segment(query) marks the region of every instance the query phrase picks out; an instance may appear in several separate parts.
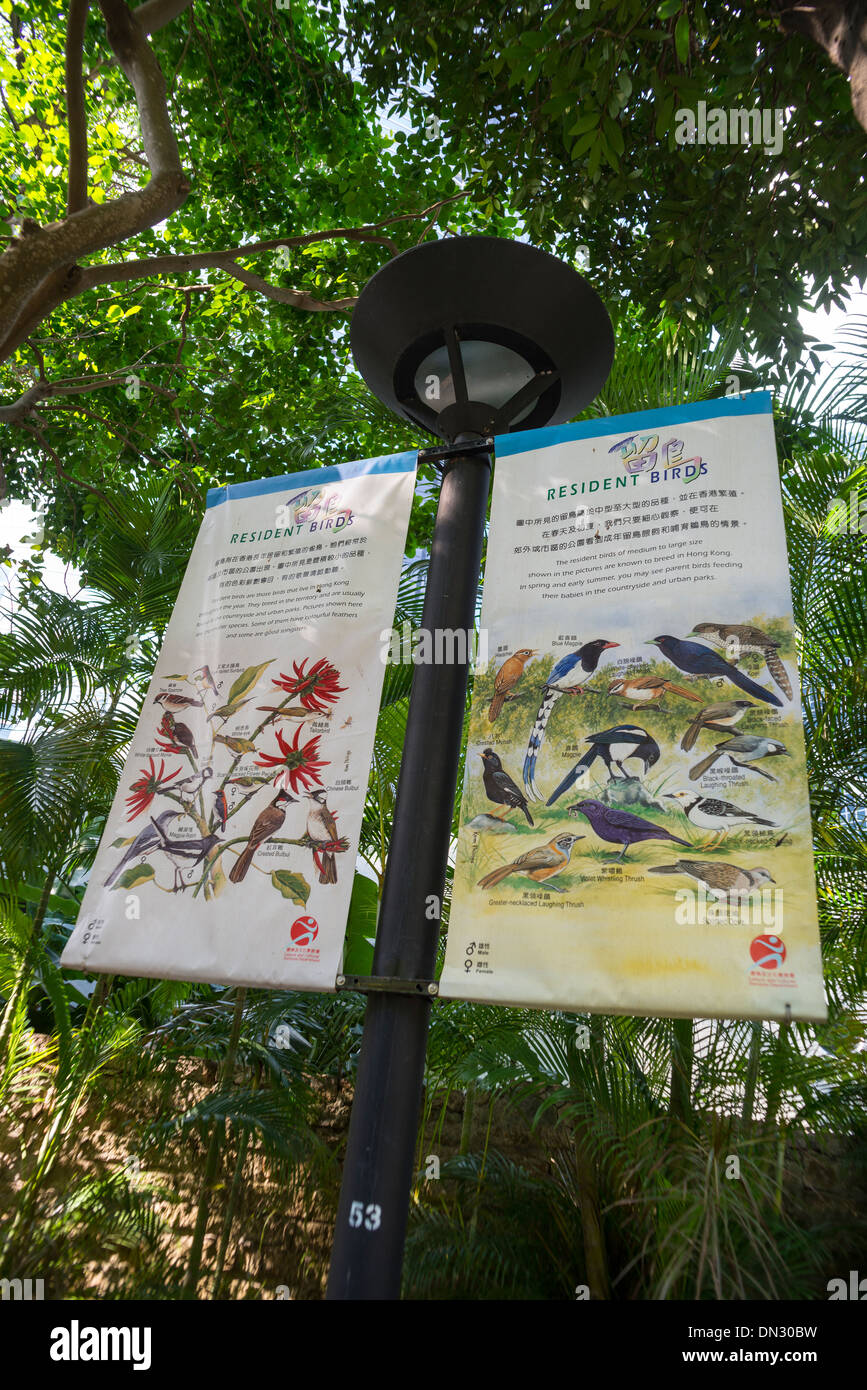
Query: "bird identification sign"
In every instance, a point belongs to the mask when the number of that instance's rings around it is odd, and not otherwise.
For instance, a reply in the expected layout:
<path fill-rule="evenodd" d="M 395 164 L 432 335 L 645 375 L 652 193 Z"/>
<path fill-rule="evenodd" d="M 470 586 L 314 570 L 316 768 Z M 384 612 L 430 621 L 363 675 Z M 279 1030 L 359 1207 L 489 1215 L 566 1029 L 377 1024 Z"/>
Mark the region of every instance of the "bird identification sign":
<path fill-rule="evenodd" d="M 769 394 L 757 394 L 509 435 L 498 439 L 482 620 L 491 660 L 475 679 L 442 996 L 518 1005 L 645 1015 L 821 1019 L 825 1017 L 802 719 L 787 554 Z"/>
<path fill-rule="evenodd" d="M 278 988 L 331 990 L 340 964 L 383 677 L 381 632 L 391 626 L 415 479 L 415 452 L 212 489 L 74 929 L 61 964 L 90 971 Z"/>

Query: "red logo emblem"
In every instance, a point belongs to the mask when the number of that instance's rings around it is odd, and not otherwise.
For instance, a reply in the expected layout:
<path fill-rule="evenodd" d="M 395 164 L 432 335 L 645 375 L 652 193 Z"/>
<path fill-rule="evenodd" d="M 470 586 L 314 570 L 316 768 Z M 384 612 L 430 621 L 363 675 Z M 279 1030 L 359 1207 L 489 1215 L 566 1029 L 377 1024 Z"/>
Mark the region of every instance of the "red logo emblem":
<path fill-rule="evenodd" d="M 750 945 L 750 953 L 753 961 L 762 968 L 768 970 L 776 970 L 782 965 L 786 958 L 786 948 L 781 938 L 775 935 L 760 935 L 753 939 Z"/>
<path fill-rule="evenodd" d="M 294 944 L 302 946 L 309 946 L 315 939 L 318 933 L 318 924 L 315 918 L 308 916 L 302 916 L 294 921 L 290 930 L 290 935 Z"/>

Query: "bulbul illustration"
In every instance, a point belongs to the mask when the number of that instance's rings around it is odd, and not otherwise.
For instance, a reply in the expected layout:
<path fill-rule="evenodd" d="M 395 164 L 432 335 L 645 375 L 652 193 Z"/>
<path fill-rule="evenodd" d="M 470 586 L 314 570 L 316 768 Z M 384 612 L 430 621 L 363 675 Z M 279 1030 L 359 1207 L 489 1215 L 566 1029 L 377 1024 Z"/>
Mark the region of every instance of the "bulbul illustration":
<path fill-rule="evenodd" d="M 582 756 L 548 799 L 547 805 L 551 806 L 565 792 L 599 759 L 604 762 L 610 779 L 614 779 L 613 764 L 618 767 L 624 779 L 629 776 L 622 763 L 635 757 L 643 762 L 644 775 L 659 760 L 660 752 L 658 743 L 640 726 L 620 725 L 588 736 L 586 740 L 592 746 Z"/>
<path fill-rule="evenodd" d="M 634 710 L 643 706 L 647 707 L 652 703 L 661 704 L 667 692 L 700 704 L 700 697 L 694 693 L 663 678 L 651 675 L 617 678 L 608 685 L 608 693 L 618 696 L 627 702 Z"/>
<path fill-rule="evenodd" d="M 177 720 L 170 711 L 166 711 L 161 722 L 159 731 L 169 737 L 171 742 L 190 752 L 194 759 L 199 758 L 193 734 L 187 725 Z"/>
<path fill-rule="evenodd" d="M 229 810 L 227 798 L 224 790 L 221 788 L 215 792 L 214 809 L 215 819 L 221 831 L 225 830 Z"/>
<path fill-rule="evenodd" d="M 318 788 L 307 796 L 310 803 L 307 819 L 307 833 L 310 839 L 324 847 L 313 849 L 314 861 L 319 872 L 319 882 L 323 884 L 337 883 L 336 853 L 326 847 L 335 844 L 340 838 L 334 815 L 327 806 L 326 801 L 327 791 L 322 788 Z"/>
<path fill-rule="evenodd" d="M 747 709 L 756 707 L 755 702 L 746 700 L 735 700 L 708 705 L 698 712 L 684 733 L 680 745 L 683 750 L 688 751 L 693 747 L 702 729 L 724 732 L 741 720 Z"/>
<path fill-rule="evenodd" d="M 104 881 L 104 887 L 112 887 L 126 866 L 132 861 L 148 854 L 162 843 L 162 833 L 172 819 L 183 814 L 181 811 L 169 810 L 163 812 L 140 831 L 127 849 L 116 867 Z"/>
<path fill-rule="evenodd" d="M 219 837 L 214 834 L 196 838 L 172 840 L 160 826 L 157 831 L 160 837 L 160 844 L 154 847 L 161 850 L 172 860 L 174 874 L 174 883 L 172 891 L 183 891 L 187 886 L 182 877 L 184 866 L 193 867 L 202 861 L 214 846 L 219 843 Z M 158 823 L 153 821 L 155 827 Z"/>
<path fill-rule="evenodd" d="M 534 650 L 523 648 L 516 651 L 503 662 L 495 676 L 494 693 L 488 712 L 488 719 L 491 723 L 495 722 L 506 700 L 523 675 L 526 662 L 538 653 Z"/>
<path fill-rule="evenodd" d="M 592 674 L 597 668 L 602 653 L 607 649 L 618 647 L 618 643 L 602 639 L 596 639 L 560 659 L 552 669 L 543 688 L 542 698 L 530 736 L 523 766 L 523 777 L 524 785 L 531 799 L 538 800 L 544 799 L 535 787 L 535 771 L 537 759 L 544 741 L 547 724 L 555 704 L 561 695 L 582 693 L 581 682 L 584 676 Z"/>
<path fill-rule="evenodd" d="M 702 848 L 717 848 L 731 827 L 751 824 L 778 829 L 776 823 L 721 799 L 702 796 L 694 791 L 680 790 L 675 792 L 663 794 L 663 798 L 676 801 L 689 821 L 699 829 L 712 831 L 717 837 L 715 845 L 709 842 Z"/>
<path fill-rule="evenodd" d="M 166 692 L 162 692 L 155 697 L 154 702 L 161 705 L 165 709 L 178 713 L 190 708 L 203 708 L 203 701 L 186 695 Z"/>
<path fill-rule="evenodd" d="M 477 886 L 485 889 L 493 887 L 512 874 L 524 875 L 538 883 L 547 882 L 568 865 L 574 844 L 585 837 L 561 833 L 547 844 L 527 851 L 510 864 L 500 867 L 480 880 Z M 555 892 L 565 891 L 553 883 L 549 885 Z"/>
<path fill-rule="evenodd" d="M 245 877 L 258 847 L 275 836 L 283 825 L 288 804 L 295 802 L 297 799 L 281 788 L 276 796 L 259 814 L 254 822 L 246 846 L 238 857 L 229 874 L 230 881 L 237 883 L 242 881 Z"/>
<path fill-rule="evenodd" d="M 755 653 L 763 657 L 770 675 L 789 700 L 792 701 L 792 688 L 788 673 L 779 655 L 779 644 L 759 629 L 750 625 L 724 624 L 712 622 L 706 622 L 695 625 L 694 634 L 731 652 L 733 645 L 739 653 Z M 739 655 L 733 659 L 739 660 Z"/>
<path fill-rule="evenodd" d="M 608 842 L 622 844 L 621 854 L 615 857 L 618 862 L 623 861 L 630 845 L 652 839 L 661 839 L 674 842 L 689 848 L 689 842 L 674 835 L 663 827 L 627 811 L 607 806 L 596 799 L 585 799 L 566 809 L 571 816 L 583 815 L 589 821 L 598 837 Z"/>
<path fill-rule="evenodd" d="M 744 869 L 729 863 L 682 859 L 673 864 L 651 867 L 648 873 L 664 875 L 679 874 L 690 877 L 704 884 L 709 893 L 720 899 L 735 897 L 775 881 L 768 870 L 760 867 L 753 870 Z"/>
<path fill-rule="evenodd" d="M 686 673 L 711 679 L 723 677 L 748 694 L 781 708 L 783 703 L 777 696 L 761 687 L 711 648 L 698 643 L 679 639 L 669 634 L 664 634 L 648 642 L 649 645 L 656 645 L 667 660 Z"/>
<path fill-rule="evenodd" d="M 480 755 L 484 764 L 483 780 L 486 794 L 489 800 L 505 808 L 503 815 L 510 809 L 522 809 L 528 823 L 532 826 L 534 822 L 527 805 L 526 797 L 503 767 L 499 757 L 492 749 L 486 748 Z"/>
<path fill-rule="evenodd" d="M 755 735 L 741 734 L 717 744 L 713 751 L 690 769 L 689 774 L 690 780 L 697 780 L 723 756 L 728 756 L 733 765 L 756 772 L 769 780 L 777 780 L 774 776 L 753 764 L 766 757 L 789 755 L 787 749 L 779 740 Z"/>

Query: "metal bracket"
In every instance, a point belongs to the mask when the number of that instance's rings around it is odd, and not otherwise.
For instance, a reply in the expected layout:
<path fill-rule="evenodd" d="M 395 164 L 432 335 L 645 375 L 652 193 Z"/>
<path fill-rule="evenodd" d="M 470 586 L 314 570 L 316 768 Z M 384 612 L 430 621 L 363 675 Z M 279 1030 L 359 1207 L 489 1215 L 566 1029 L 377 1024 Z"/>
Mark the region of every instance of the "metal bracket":
<path fill-rule="evenodd" d="M 386 993 L 430 997 L 438 995 L 439 989 L 437 982 L 420 979 L 407 979 L 399 977 L 347 975 L 338 974 L 335 981 L 335 986 L 338 991 L 343 990 L 365 993 Z"/>
<path fill-rule="evenodd" d="M 417 455 L 417 464 L 429 463 L 438 464 L 453 458 L 471 456 L 478 454 L 491 454 L 494 450 L 494 437 L 490 436 L 475 442 L 448 445 L 444 444 L 425 449 L 419 449 Z"/>

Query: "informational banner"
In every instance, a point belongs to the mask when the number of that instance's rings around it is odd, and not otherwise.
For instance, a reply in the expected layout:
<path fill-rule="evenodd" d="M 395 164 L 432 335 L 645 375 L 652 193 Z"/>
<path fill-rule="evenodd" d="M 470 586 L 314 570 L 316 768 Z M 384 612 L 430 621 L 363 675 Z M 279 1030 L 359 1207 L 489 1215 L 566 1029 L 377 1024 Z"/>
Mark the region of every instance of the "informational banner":
<path fill-rule="evenodd" d="M 414 486 L 414 452 L 212 489 L 74 929 L 61 964 L 86 970 L 277 988 L 330 990 L 339 970 L 383 676 L 381 632 L 391 626 Z"/>
<path fill-rule="evenodd" d="M 825 1018 L 802 720 L 788 564 L 769 394 L 757 394 L 511 435 L 498 439 L 482 620 L 492 659 L 475 681 L 442 996 L 518 1005 L 644 1015 Z"/>

